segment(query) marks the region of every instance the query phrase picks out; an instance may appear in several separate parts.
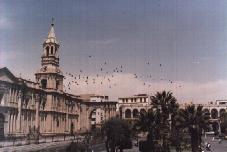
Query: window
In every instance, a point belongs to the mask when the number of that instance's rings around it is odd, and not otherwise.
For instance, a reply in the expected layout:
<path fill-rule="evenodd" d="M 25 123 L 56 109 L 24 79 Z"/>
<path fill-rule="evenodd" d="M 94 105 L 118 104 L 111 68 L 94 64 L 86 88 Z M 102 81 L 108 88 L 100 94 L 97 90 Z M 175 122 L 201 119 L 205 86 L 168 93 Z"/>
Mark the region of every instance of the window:
<path fill-rule="evenodd" d="M 47 46 L 46 49 L 46 55 L 49 56 L 49 46 Z"/>
<path fill-rule="evenodd" d="M 59 89 L 59 81 L 56 81 L 56 89 Z"/>
<path fill-rule="evenodd" d="M 0 105 L 3 97 L 3 94 L 0 94 Z"/>
<path fill-rule="evenodd" d="M 57 127 L 59 127 L 59 119 L 57 117 Z"/>
<path fill-rule="evenodd" d="M 48 80 L 44 79 L 42 80 L 41 81 L 41 88 L 46 89 L 47 87 L 47 81 Z"/>
<path fill-rule="evenodd" d="M 53 50 L 54 50 L 53 46 L 51 46 L 51 54 L 53 54 Z"/>

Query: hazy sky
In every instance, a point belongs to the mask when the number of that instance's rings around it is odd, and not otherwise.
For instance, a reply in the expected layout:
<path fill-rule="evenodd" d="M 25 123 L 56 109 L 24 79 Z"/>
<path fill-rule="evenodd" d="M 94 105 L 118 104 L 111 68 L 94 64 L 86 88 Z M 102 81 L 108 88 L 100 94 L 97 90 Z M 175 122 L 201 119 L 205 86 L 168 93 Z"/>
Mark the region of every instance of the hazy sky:
<path fill-rule="evenodd" d="M 211 100 L 222 99 L 227 99 L 227 4 L 227 0 L 109 0 L 21 0 L 0 0 L 0 66 L 6 66 L 16 75 L 20 74 L 26 78 L 34 79 L 34 73 L 40 68 L 40 64 L 42 49 L 42 44 L 49 31 L 52 17 L 55 17 L 55 29 L 58 41 L 60 41 L 60 62 L 62 71 L 77 74 L 82 70 L 84 75 L 89 75 L 92 79 L 97 74 L 103 75 L 99 79 L 110 77 L 114 68 L 122 65 L 123 69 L 122 73 L 115 74 L 110 85 L 107 81 L 103 85 L 93 84 L 82 84 L 78 86 L 72 86 L 70 92 L 75 94 L 84 93 L 97 93 L 110 95 L 112 100 L 120 96 L 132 95 L 138 93 L 154 93 L 155 91 L 167 89 L 173 91 L 176 96 L 182 101 L 206 102 Z M 136 80 L 134 77 L 135 73 L 139 76 Z M 169 79 L 174 82 L 171 85 Z M 102 66 L 103 71 L 99 71 Z M 149 61 L 149 65 L 145 64 Z"/>

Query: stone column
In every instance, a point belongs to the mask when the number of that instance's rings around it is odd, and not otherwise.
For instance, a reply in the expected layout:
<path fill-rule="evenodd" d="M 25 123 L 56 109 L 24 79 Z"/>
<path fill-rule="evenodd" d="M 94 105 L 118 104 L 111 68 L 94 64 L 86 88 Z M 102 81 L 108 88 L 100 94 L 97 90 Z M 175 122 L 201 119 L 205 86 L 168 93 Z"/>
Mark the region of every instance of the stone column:
<path fill-rule="evenodd" d="M 4 123 L 4 134 L 9 134 L 9 129 L 8 131 L 9 127 L 8 129 L 9 123 L 8 119 L 9 121 L 9 115 L 5 115 L 5 119 L 6 123 Z"/>
<path fill-rule="evenodd" d="M 116 108 L 114 106 L 113 110 L 115 110 L 113 112 L 113 116 L 116 117 Z"/>
<path fill-rule="evenodd" d="M 218 127 L 219 125 L 218 130 L 220 136 L 221 134 L 221 123 L 219 119 L 218 121 Z"/>
<path fill-rule="evenodd" d="M 16 89 L 14 87 L 13 94 L 13 105 L 15 105 L 16 101 Z"/>
<path fill-rule="evenodd" d="M 77 116 L 78 114 L 77 119 L 78 121 L 77 122 L 78 128 L 77 126 L 77 131 L 79 131 L 81 127 L 81 123 L 80 118 L 81 117 L 80 112 L 80 106 L 81 105 L 77 104 Z"/>
<path fill-rule="evenodd" d="M 21 118 L 22 104 L 22 93 L 20 89 L 18 92 L 18 108 L 17 123 L 17 132 L 20 133 L 21 131 Z"/>
<path fill-rule="evenodd" d="M 17 113 L 15 111 L 14 120 L 14 133 L 17 133 Z"/>
<path fill-rule="evenodd" d="M 85 131 L 86 125 L 85 126 L 86 120 L 86 108 L 84 104 L 82 107 L 81 117 L 82 115 L 81 120 L 82 126 L 81 127 L 83 131 Z"/>
<path fill-rule="evenodd" d="M 12 112 L 11 119 L 11 133 L 14 133 L 13 126 L 14 128 L 14 112 Z"/>
<path fill-rule="evenodd" d="M 110 118 L 110 110 L 108 106 L 107 111 L 107 120 L 111 119 Z"/>
<path fill-rule="evenodd" d="M 11 93 L 10 102 L 11 106 L 13 106 L 14 98 L 14 88 L 12 88 Z"/>
<path fill-rule="evenodd" d="M 38 129 L 40 125 L 39 122 L 40 124 L 39 116 L 39 112 L 40 108 L 39 110 L 40 106 L 40 96 L 41 95 L 37 94 L 35 96 L 35 107 L 36 111 L 35 118 L 35 125 L 36 129 Z"/>
<path fill-rule="evenodd" d="M 11 112 L 9 112 L 8 125 L 8 132 L 11 133 Z"/>
<path fill-rule="evenodd" d="M 110 118 L 114 117 L 113 116 L 113 108 L 111 106 L 110 111 Z"/>
<path fill-rule="evenodd" d="M 9 92 L 7 96 L 7 98 L 6 105 L 9 106 L 11 101 L 12 95 L 12 87 L 11 89 L 10 87 Z"/>
<path fill-rule="evenodd" d="M 126 109 L 122 108 L 122 118 L 125 119 L 125 110 Z"/>
<path fill-rule="evenodd" d="M 87 106 L 86 104 L 86 106 L 85 119 L 85 125 L 86 131 L 89 130 L 89 121 L 88 118 L 89 120 L 88 115 L 89 108 Z"/>
<path fill-rule="evenodd" d="M 66 107 L 66 130 L 68 133 L 69 129 L 69 119 L 68 121 L 69 113 L 69 101 L 67 99 L 66 104 L 67 102 Z"/>

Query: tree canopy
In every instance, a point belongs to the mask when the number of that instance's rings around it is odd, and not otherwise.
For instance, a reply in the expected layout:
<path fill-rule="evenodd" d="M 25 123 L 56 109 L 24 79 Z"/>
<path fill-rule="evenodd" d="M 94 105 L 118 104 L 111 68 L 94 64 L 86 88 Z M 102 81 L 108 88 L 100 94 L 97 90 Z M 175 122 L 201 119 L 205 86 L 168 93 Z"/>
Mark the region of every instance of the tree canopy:
<path fill-rule="evenodd" d="M 209 128 L 209 124 L 210 114 L 204 111 L 202 106 L 189 105 L 189 106 L 184 109 L 180 109 L 177 116 L 175 117 L 176 121 L 176 127 L 178 128 L 182 128 L 187 129 L 191 137 L 191 142 L 192 152 L 196 152 L 199 151 L 199 147 L 201 147 L 202 138 L 201 140 L 201 138 L 203 129 L 204 130 L 208 130 Z"/>
<path fill-rule="evenodd" d="M 116 149 L 118 149 L 121 151 L 123 151 L 123 149 L 131 148 L 132 147 L 131 136 L 131 129 L 128 123 L 125 121 L 121 119 L 117 118 L 113 118 L 104 123 L 102 130 L 106 138 L 106 142 L 105 140 L 107 152 L 115 152 Z"/>

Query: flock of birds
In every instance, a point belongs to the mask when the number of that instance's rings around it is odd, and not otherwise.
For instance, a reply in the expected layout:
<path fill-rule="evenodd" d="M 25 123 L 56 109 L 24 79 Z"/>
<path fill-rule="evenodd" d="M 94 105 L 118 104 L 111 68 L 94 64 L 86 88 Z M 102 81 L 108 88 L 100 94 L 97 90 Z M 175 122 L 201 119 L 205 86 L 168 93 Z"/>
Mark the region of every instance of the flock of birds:
<path fill-rule="evenodd" d="M 114 67 L 114 68 L 110 70 L 111 69 L 106 70 L 107 68 L 105 67 L 109 64 L 108 63 L 107 61 L 104 61 L 99 68 L 99 70 L 96 75 L 89 75 L 82 69 L 81 68 L 77 74 L 73 74 L 72 72 L 65 72 L 64 77 L 65 75 L 64 79 L 66 79 L 68 83 L 67 84 L 63 86 L 65 90 L 71 90 L 72 88 L 72 86 L 78 86 L 82 84 L 83 83 L 87 85 L 93 84 L 106 85 L 110 88 L 114 87 L 118 85 L 116 81 L 114 81 L 114 79 L 119 73 L 123 73 L 127 70 L 122 66 L 124 65 L 118 65 Z M 153 76 L 150 74 L 145 77 L 150 81 L 143 82 L 142 86 L 143 85 L 148 87 L 148 88 L 152 87 L 152 85 L 151 81 L 154 80 Z M 136 79 L 140 79 L 141 81 L 144 76 L 143 76 L 136 73 L 134 73 L 133 76 Z M 174 84 L 174 81 L 169 79 L 169 80 L 163 79 L 165 78 L 160 78 L 161 81 L 168 81 L 169 84 Z M 148 62 L 145 62 L 146 66 L 150 66 L 152 65 L 150 61 L 146 61 Z M 158 64 L 160 65 L 155 65 L 162 69 L 163 65 L 164 64 Z M 177 86 L 174 87 L 176 88 L 180 88 L 183 86 L 179 85 Z M 92 58 L 91 54 L 87 57 Z"/>

